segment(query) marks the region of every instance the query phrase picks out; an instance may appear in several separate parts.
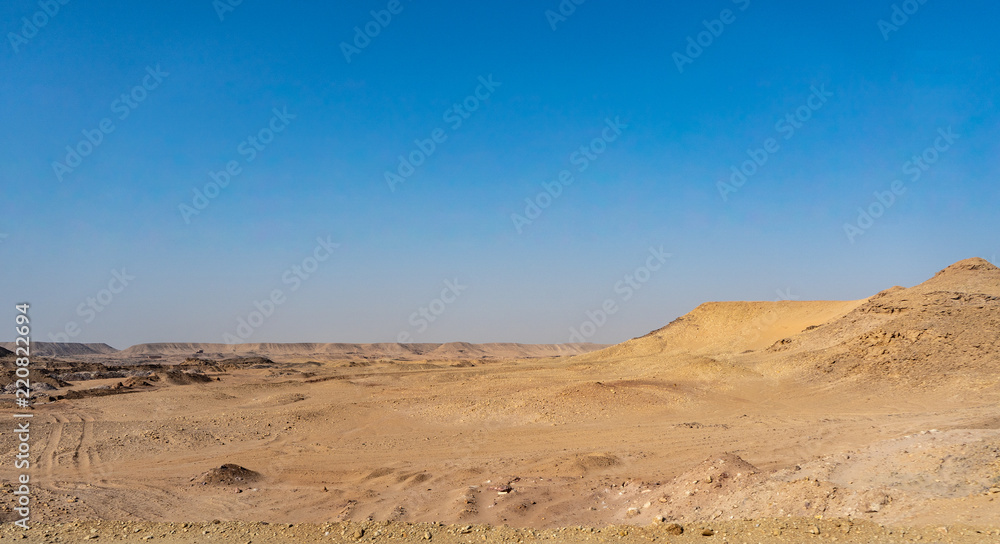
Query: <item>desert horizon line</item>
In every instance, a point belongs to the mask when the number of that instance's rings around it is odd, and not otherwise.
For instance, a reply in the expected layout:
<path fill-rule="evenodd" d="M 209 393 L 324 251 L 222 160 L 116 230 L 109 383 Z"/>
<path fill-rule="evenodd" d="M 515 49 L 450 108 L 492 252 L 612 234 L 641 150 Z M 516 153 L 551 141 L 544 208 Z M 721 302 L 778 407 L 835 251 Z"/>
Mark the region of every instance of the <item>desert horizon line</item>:
<path fill-rule="evenodd" d="M 157 341 L 133 343 L 124 348 L 118 348 L 106 342 L 87 342 L 37 341 L 32 344 L 77 345 L 105 345 L 120 352 L 136 346 L 163 344 L 190 344 L 234 347 L 244 345 L 260 345 L 264 344 L 283 345 L 296 345 L 307 344 L 360 346 L 381 345 L 439 345 L 457 344 L 480 345 L 495 344 L 533 346 L 590 345 L 603 346 L 613 346 L 640 336 L 634 336 L 617 342 L 608 343 L 587 341 L 537 342 L 502 341 L 482 341 L 454 340 L 434 342 L 373 341 L 369 342 L 334 341 L 264 341 L 222 342 L 182 341 Z M 822 302 L 847 302 L 866 299 L 879 294 L 875 293 L 858 299 L 827 299 L 805 300 L 790 299 L 770 300 L 721 300 L 703 301 L 682 316 L 705 304 L 742 302 L 747 303 L 772 302 L 797 303 Z M 975 269 L 983 263 L 995 268 L 997 267 L 990 260 L 980 257 L 970 257 L 955 262 L 941 269 L 929 277 L 927 281 L 950 269 L 961 268 Z M 14 342 L 5 340 L 1 344 L 11 344 Z M 901 286 L 894 285 L 885 289 L 890 289 Z"/>

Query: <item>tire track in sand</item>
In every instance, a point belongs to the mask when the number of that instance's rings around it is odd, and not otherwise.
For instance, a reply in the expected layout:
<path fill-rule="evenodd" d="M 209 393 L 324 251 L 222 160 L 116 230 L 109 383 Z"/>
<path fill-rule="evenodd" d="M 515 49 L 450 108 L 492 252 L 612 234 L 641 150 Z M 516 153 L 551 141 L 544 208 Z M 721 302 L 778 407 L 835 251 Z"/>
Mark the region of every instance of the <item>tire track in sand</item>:
<path fill-rule="evenodd" d="M 56 485 L 56 479 L 66 480 L 73 479 L 78 483 L 95 484 L 95 474 L 101 477 L 105 476 L 106 471 L 97 452 L 95 436 L 95 421 L 93 417 L 71 413 L 52 414 L 51 430 L 47 442 L 41 456 L 41 464 L 49 485 L 54 489 L 66 489 L 66 486 Z M 60 450 L 60 443 L 65 440 L 75 444 L 71 448 Z"/>
<path fill-rule="evenodd" d="M 45 446 L 40 456 L 42 468 L 46 478 L 49 483 L 53 483 L 53 476 L 57 462 L 56 454 L 61 440 L 64 429 L 66 423 L 60 415 L 56 414 L 52 414 L 52 421 L 48 422 L 50 430 Z"/>

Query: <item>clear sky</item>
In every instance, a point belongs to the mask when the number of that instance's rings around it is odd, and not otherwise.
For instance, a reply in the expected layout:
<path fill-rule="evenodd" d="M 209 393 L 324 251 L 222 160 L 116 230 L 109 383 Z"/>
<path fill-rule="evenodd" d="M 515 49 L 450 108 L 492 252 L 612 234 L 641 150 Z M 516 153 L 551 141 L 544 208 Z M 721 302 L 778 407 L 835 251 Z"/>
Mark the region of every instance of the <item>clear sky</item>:
<path fill-rule="evenodd" d="M 4 41 L 0 55 L 0 299 L 13 326 L 14 302 L 32 303 L 33 339 L 107 342 L 117 347 L 153 341 L 490 342 L 566 343 L 575 330 L 591 341 L 612 343 L 647 333 L 708 300 L 856 299 L 896 284 L 914 285 L 956 260 L 1000 255 L 1000 132 L 996 103 L 1000 89 L 996 2 L 931 0 L 814 2 L 722 0 L 708 2 L 504 1 L 287 3 L 219 0 L 127 3 L 73 0 L 9 0 L 0 5 Z"/>

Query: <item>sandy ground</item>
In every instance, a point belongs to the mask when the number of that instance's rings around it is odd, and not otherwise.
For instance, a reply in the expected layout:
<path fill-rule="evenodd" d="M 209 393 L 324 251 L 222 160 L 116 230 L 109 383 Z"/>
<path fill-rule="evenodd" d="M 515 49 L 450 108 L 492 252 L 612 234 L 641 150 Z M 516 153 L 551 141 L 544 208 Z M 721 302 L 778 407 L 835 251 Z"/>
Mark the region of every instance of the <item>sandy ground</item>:
<path fill-rule="evenodd" d="M 829 303 L 720 303 L 701 308 L 664 329 L 613 348 L 571 357 L 525 359 L 371 360 L 298 360 L 219 365 L 193 361 L 187 368 L 211 379 L 179 379 L 176 374 L 131 383 L 103 396 L 78 395 L 35 405 L 32 422 L 32 530 L 3 525 L 1 537 L 41 542 L 104 540 L 183 542 L 491 541 L 632 542 L 1000 542 L 1000 395 L 997 352 L 1000 273 L 971 262 L 912 290 L 893 290 L 862 301 Z M 12 522 L 14 435 L 0 434 L 0 473 L 8 499 L 0 511 L 3 521 Z M 121 378 L 75 381 L 51 395 L 118 384 Z M 10 422 L 13 408 L 7 395 L 0 417 Z"/>
<path fill-rule="evenodd" d="M 308 523 L 375 520 L 485 524 L 540 528 L 652 523 L 660 514 L 675 522 L 751 517 L 818 516 L 850 517 L 889 525 L 998 524 L 1000 495 L 989 491 L 1000 483 L 1000 417 L 995 396 L 982 391 L 957 398 L 953 391 L 825 391 L 751 380 L 719 386 L 659 378 L 652 367 L 608 374 L 565 360 L 486 363 L 470 367 L 389 364 L 364 367 L 307 365 L 305 374 L 290 367 L 219 373 L 220 381 L 160 387 L 138 392 L 41 404 L 35 408 L 35 521 L 64 522 L 79 519 L 174 521 L 233 520 Z M 201 484 L 200 476 L 229 462 L 259 473 L 258 481 Z M 2 450 L 13 451 L 12 437 L 6 434 Z M 4 462 L 6 482 L 12 463 Z"/>
<path fill-rule="evenodd" d="M 7 525 L 0 529 L 0 538 L 26 543 L 87 542 L 156 542 L 168 544 L 207 542 L 227 544 L 344 543 L 372 542 L 413 543 L 523 543 L 539 542 L 647 544 L 651 542 L 708 544 L 727 542 L 734 544 L 771 543 L 817 543 L 872 544 L 907 543 L 951 543 L 955 544 L 995 542 L 1000 532 L 962 526 L 915 529 L 887 528 L 864 522 L 786 518 L 682 525 L 663 523 L 647 526 L 570 527 L 550 530 L 520 529 L 504 526 L 424 524 L 393 522 L 342 522 L 319 524 L 277 524 L 232 522 L 204 523 L 84 522 L 35 526 L 31 531 L 13 530 Z"/>

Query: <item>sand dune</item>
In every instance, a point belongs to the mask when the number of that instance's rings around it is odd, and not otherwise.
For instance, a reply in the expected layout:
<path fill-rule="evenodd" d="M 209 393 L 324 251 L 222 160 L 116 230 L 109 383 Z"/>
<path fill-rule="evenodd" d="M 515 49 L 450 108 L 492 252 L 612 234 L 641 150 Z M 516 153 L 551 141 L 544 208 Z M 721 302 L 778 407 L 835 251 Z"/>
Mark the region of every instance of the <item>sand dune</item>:
<path fill-rule="evenodd" d="M 586 358 L 592 360 L 615 357 L 636 357 L 670 355 L 683 352 L 701 355 L 734 353 L 765 348 L 782 338 L 801 332 L 811 326 L 816 326 L 843 315 L 860 305 L 865 301 L 778 301 L 774 302 L 715 302 L 705 303 L 666 326 L 641 337 L 590 354 Z"/>

